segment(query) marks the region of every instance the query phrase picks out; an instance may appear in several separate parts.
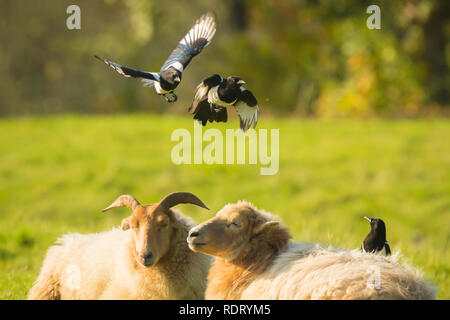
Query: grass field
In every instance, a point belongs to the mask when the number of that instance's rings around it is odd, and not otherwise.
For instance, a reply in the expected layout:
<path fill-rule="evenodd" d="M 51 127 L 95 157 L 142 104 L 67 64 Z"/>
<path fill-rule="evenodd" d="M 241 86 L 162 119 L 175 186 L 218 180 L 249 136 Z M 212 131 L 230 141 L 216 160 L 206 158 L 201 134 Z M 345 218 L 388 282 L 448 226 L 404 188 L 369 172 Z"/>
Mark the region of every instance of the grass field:
<path fill-rule="evenodd" d="M 277 175 L 260 176 L 260 165 L 176 165 L 171 162 L 171 149 L 177 143 L 169 141 L 174 128 L 187 127 L 191 132 L 194 124 L 189 117 L 167 117 L 148 115 L 127 116 L 62 116 L 35 118 L 0 119 L 0 299 L 24 299 L 39 271 L 46 249 L 61 235 L 68 232 L 98 232 L 119 225 L 122 218 L 131 213 L 123 208 L 103 214 L 99 211 L 122 193 L 131 193 L 142 203 L 156 202 L 169 192 L 190 191 L 197 195 L 212 209 L 208 212 L 190 205 L 179 205 L 179 209 L 199 222 L 208 219 L 227 203 L 245 199 L 279 216 L 290 228 L 295 240 L 315 241 L 343 248 L 358 248 L 369 229 L 368 223 L 361 218 L 365 215 L 380 217 L 386 222 L 388 238 L 393 251 L 400 250 L 407 261 L 421 269 L 425 277 L 438 286 L 440 299 L 450 299 L 450 124 L 449 120 L 355 121 L 334 121 L 279 119 L 261 119 L 258 128 L 280 128 L 280 167 Z M 238 125 L 234 117 L 230 124 L 214 126 L 221 129 Z"/>

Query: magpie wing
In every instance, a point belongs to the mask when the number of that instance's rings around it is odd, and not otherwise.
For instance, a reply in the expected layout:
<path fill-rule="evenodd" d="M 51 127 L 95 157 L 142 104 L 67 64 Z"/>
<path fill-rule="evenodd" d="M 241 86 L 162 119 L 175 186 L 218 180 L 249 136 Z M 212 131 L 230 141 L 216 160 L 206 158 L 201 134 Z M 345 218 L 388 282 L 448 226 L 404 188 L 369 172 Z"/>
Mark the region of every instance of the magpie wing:
<path fill-rule="evenodd" d="M 200 102 L 207 99 L 208 93 L 210 89 L 218 85 L 222 82 L 223 78 L 219 75 L 218 74 L 214 74 L 202 80 L 202 82 L 197 86 L 194 98 L 192 103 L 188 111 L 192 113 L 196 113 L 197 112 L 197 108 Z"/>
<path fill-rule="evenodd" d="M 241 93 L 238 100 L 234 105 L 240 119 L 240 128 L 245 132 L 250 128 L 253 122 L 253 128 L 255 128 L 258 121 L 259 110 L 257 101 L 253 94 L 248 90 L 242 87 L 241 88 Z"/>
<path fill-rule="evenodd" d="M 145 81 L 145 85 L 153 85 L 154 80 L 155 81 L 159 81 L 160 77 L 158 73 L 151 72 L 147 72 L 138 70 L 123 66 L 114 62 L 99 57 L 99 56 L 95 55 L 95 59 L 96 58 L 103 62 L 115 70 L 120 74 L 126 77 L 144 78 L 143 81 Z"/>
<path fill-rule="evenodd" d="M 176 69 L 181 72 L 185 69 L 193 57 L 200 53 L 211 41 L 216 31 L 216 16 L 214 12 L 210 11 L 200 17 L 191 28 L 188 32 L 181 40 L 176 48 L 172 52 L 161 68 L 161 72 L 172 66 Z"/>

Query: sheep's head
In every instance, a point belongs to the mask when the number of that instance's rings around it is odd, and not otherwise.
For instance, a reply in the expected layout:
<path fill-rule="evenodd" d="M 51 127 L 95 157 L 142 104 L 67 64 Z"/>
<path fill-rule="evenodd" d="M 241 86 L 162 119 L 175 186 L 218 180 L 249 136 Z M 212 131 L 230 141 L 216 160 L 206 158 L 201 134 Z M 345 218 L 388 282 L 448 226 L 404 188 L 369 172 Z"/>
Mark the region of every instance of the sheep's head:
<path fill-rule="evenodd" d="M 154 265 L 169 251 L 172 235 L 180 226 L 171 207 L 181 203 L 190 203 L 208 209 L 202 201 L 193 194 L 185 192 L 171 193 L 158 203 L 143 206 L 133 197 L 129 195 L 121 195 L 109 206 L 101 211 L 104 212 L 116 207 L 127 207 L 133 210 L 132 215 L 122 220 L 121 226 L 122 230 L 131 230 L 133 233 L 134 247 L 134 254 L 136 259 L 139 264 L 145 267 L 149 267 Z"/>
<path fill-rule="evenodd" d="M 216 216 L 191 229 L 187 241 L 191 250 L 222 258 L 229 261 L 233 260 L 243 254 L 248 254 L 247 250 L 250 250 L 249 242 L 256 243 L 262 241 L 266 243 L 273 241 L 275 246 L 278 246 L 278 242 L 282 241 L 284 246 L 289 238 L 289 234 L 285 228 L 269 214 L 259 212 L 250 204 L 243 202 L 226 206 L 216 214 Z M 282 230 L 282 238 L 279 231 L 278 230 Z"/>

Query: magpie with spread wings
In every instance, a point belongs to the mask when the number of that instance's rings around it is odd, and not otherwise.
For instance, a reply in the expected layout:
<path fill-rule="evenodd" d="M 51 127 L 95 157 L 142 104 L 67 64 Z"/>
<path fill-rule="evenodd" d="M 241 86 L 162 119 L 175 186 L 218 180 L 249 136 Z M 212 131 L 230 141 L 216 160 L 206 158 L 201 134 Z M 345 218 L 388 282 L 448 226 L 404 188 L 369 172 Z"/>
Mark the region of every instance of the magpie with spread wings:
<path fill-rule="evenodd" d="M 142 71 L 123 66 L 114 62 L 101 58 L 95 55 L 95 57 L 111 67 L 123 76 L 128 77 L 142 78 L 143 86 L 154 86 L 157 93 L 165 98 L 169 102 L 174 102 L 178 99 L 174 92 L 175 88 L 179 85 L 182 77 L 182 73 L 193 58 L 201 52 L 211 41 L 216 31 L 216 16 L 214 12 L 210 11 L 200 17 L 191 28 L 187 34 L 183 38 L 167 59 L 159 72 L 150 72 Z"/>
<path fill-rule="evenodd" d="M 231 76 L 223 79 L 219 74 L 215 74 L 206 78 L 197 86 L 195 96 L 189 111 L 194 114 L 194 119 L 200 121 L 204 127 L 208 121 L 213 122 L 226 122 L 228 117 L 227 112 L 227 108 L 233 106 L 237 112 L 240 119 L 240 128 L 245 132 L 253 125 L 255 129 L 258 119 L 259 110 L 257 101 L 252 92 L 246 89 L 242 86 L 246 82 L 239 77 Z"/>

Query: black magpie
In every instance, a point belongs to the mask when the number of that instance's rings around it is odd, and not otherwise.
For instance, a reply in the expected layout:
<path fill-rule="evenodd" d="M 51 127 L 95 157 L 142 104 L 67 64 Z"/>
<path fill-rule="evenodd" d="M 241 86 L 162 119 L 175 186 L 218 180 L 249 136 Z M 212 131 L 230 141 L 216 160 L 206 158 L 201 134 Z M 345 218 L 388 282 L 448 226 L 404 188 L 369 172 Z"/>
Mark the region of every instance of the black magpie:
<path fill-rule="evenodd" d="M 363 242 L 362 249 L 365 252 L 378 253 L 380 252 L 385 255 L 391 255 L 391 251 L 386 238 L 386 229 L 385 224 L 382 219 L 365 217 L 363 218 L 370 222 L 371 227 L 371 231 L 366 237 Z"/>
<path fill-rule="evenodd" d="M 216 17 L 214 12 L 210 11 L 200 17 L 191 28 L 187 34 L 183 38 L 167 59 L 159 72 L 149 72 L 141 71 L 126 67 L 111 61 L 103 59 L 95 55 L 96 58 L 102 61 L 114 69 L 120 74 L 126 77 L 131 77 L 142 78 L 143 86 L 154 86 L 157 93 L 165 98 L 169 102 L 174 102 L 178 99 L 173 91 L 177 87 L 181 80 L 183 71 L 192 59 L 202 51 L 202 49 L 208 45 L 212 39 L 216 31 Z"/>
<path fill-rule="evenodd" d="M 200 121 L 204 127 L 208 121 L 227 122 L 227 107 L 234 106 L 240 118 L 240 128 L 245 132 L 250 128 L 252 124 L 255 129 L 258 119 L 259 110 L 257 101 L 253 94 L 242 86 L 246 82 L 239 77 L 231 76 L 227 78 L 223 78 L 217 73 L 206 78 L 197 86 L 194 98 L 188 112 L 194 113 L 194 119 Z"/>

